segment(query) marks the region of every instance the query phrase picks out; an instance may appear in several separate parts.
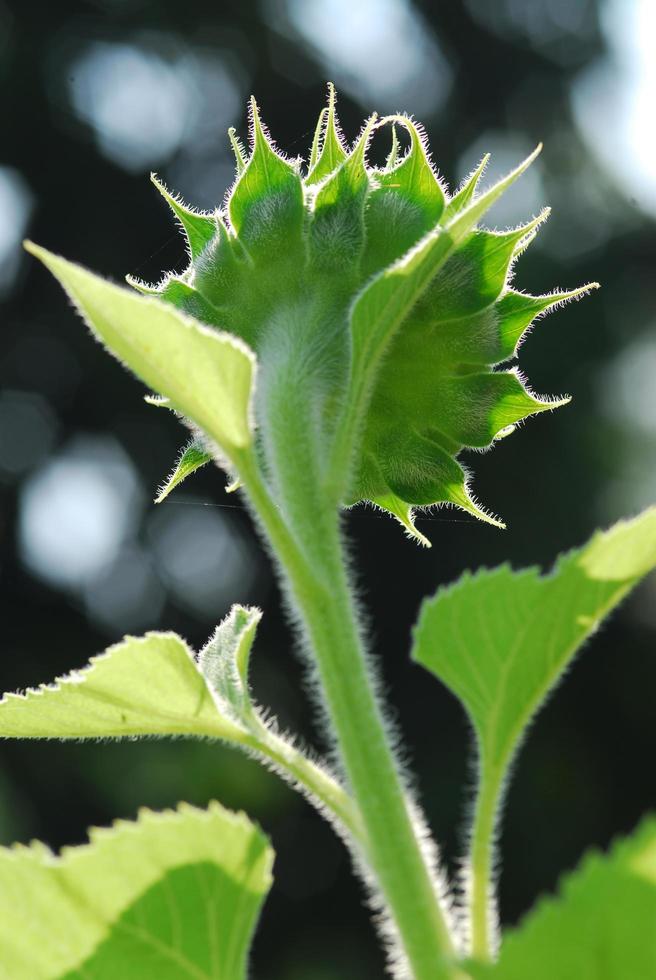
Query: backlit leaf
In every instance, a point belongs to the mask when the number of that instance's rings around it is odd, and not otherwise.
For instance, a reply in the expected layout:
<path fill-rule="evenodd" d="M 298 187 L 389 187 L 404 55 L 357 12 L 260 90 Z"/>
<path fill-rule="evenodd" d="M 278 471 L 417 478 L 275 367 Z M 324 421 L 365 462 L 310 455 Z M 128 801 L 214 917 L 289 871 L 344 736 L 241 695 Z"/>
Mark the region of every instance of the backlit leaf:
<path fill-rule="evenodd" d="M 593 854 L 586 856 L 578 870 L 565 878 L 556 897 L 543 898 L 518 927 L 505 935 L 498 963 L 490 967 L 473 963 L 468 971 L 475 980 L 625 980 L 649 980 L 656 975 L 656 821 L 652 818 L 645 821 L 633 836 L 615 844 L 607 856 Z"/>
<path fill-rule="evenodd" d="M 140 296 L 106 281 L 81 267 L 29 242 L 26 247 L 46 265 L 63 286 L 92 331 L 109 349 L 153 390 L 170 399 L 171 406 L 206 432 L 229 457 L 248 447 L 253 439 L 250 406 L 255 367 L 254 355 L 246 346 L 234 337 L 207 327 L 155 298 Z"/>
<path fill-rule="evenodd" d="M 466 575 L 453 586 L 442 590 L 423 604 L 414 636 L 413 658 L 437 676 L 462 702 L 474 727 L 479 755 L 479 774 L 471 857 L 474 903 L 488 904 L 487 886 L 493 867 L 492 844 L 504 789 L 508 782 L 510 767 L 528 725 L 577 652 L 605 618 L 646 574 L 656 567 L 656 508 L 651 508 L 633 520 L 620 522 L 604 533 L 597 533 L 588 544 L 561 557 L 552 572 L 544 577 L 536 568 L 516 571 L 507 566 Z"/>
<path fill-rule="evenodd" d="M 129 980 L 241 980 L 246 976 L 248 950 L 260 907 L 271 883 L 272 852 L 264 835 L 241 814 L 233 814 L 213 802 L 206 811 L 182 803 L 177 810 L 158 813 L 142 810 L 136 822 L 117 821 L 111 829 L 91 829 L 87 845 L 64 849 L 59 857 L 38 841 L 27 847 L 0 848 L 0 977 L 4 980 L 104 980 L 117 977 Z"/>

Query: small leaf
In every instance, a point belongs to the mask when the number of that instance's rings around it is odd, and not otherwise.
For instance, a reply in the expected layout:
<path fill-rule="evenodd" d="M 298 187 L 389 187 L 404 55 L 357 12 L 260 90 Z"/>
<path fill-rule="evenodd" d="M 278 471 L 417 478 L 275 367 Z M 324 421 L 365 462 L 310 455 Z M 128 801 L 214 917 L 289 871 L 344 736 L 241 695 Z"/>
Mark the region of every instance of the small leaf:
<path fill-rule="evenodd" d="M 328 83 L 328 107 L 320 114 L 311 155 L 311 167 L 305 182 L 309 186 L 318 183 L 330 174 L 346 159 L 347 155 L 339 129 L 335 109 L 336 96 L 334 84 Z"/>
<path fill-rule="evenodd" d="M 0 738 L 76 738 L 130 737 L 148 735 L 198 735 L 241 741 L 242 732 L 227 714 L 223 715 L 195 661 L 193 653 L 181 638 L 171 633 L 151 633 L 141 638 L 129 637 L 91 660 L 88 666 L 24 694 L 7 694 L 0 702 Z"/>
<path fill-rule="evenodd" d="M 430 506 L 437 502 L 454 505 L 495 526 L 505 526 L 479 506 L 470 494 L 466 474 L 458 462 L 434 439 L 427 438 L 414 431 L 391 430 L 386 437 L 380 434 L 380 439 L 376 441 L 377 451 L 376 468 L 370 458 L 367 474 L 371 482 L 360 487 L 361 493 L 400 520 L 410 535 L 423 545 L 430 546 L 430 542 L 416 530 L 412 515 L 413 506 Z M 393 507 L 387 506 L 391 500 Z M 380 477 L 375 480 L 374 473 Z M 412 506 L 408 502 L 412 498 Z"/>
<path fill-rule="evenodd" d="M 255 369 L 254 354 L 237 338 L 207 327 L 154 298 L 139 296 L 112 284 L 84 269 L 31 243 L 26 243 L 26 248 L 46 265 L 63 286 L 92 331 L 110 350 L 151 388 L 171 400 L 171 407 L 198 425 L 231 458 L 252 443 L 251 398 Z"/>
<path fill-rule="evenodd" d="M 177 197 L 171 194 L 165 186 L 154 173 L 151 173 L 151 181 L 164 198 L 178 220 L 187 240 L 191 259 L 197 258 L 217 233 L 217 227 L 213 215 L 196 211 L 188 207 Z"/>
<path fill-rule="evenodd" d="M 204 676 L 222 702 L 229 706 L 235 718 L 241 719 L 252 715 L 253 711 L 248 684 L 248 673 L 250 653 L 258 624 L 262 615 L 259 609 L 236 605 L 217 628 L 214 634 L 199 654 L 199 667 Z"/>
<path fill-rule="evenodd" d="M 466 374 L 461 377 L 442 378 L 440 385 L 435 387 L 429 418 L 440 419 L 440 434 L 458 446 L 465 445 L 471 448 L 487 448 L 503 430 L 532 415 L 562 407 L 570 401 L 569 397 L 540 399 L 526 389 L 516 369 L 504 372 Z"/>
<path fill-rule="evenodd" d="M 506 934 L 498 963 L 488 966 L 472 963 L 466 972 L 476 980 L 622 980 L 648 980 L 656 975 L 656 822 L 651 818 L 644 822 L 632 836 L 615 844 L 608 855 L 591 854 L 585 857 L 578 870 L 565 878 L 556 897 L 542 899 L 517 928 Z"/>
<path fill-rule="evenodd" d="M 170 494 L 172 490 L 180 484 L 189 476 L 212 460 L 212 455 L 206 451 L 203 443 L 197 440 L 192 440 L 181 452 L 177 460 L 173 471 L 159 490 L 155 499 L 155 503 L 161 503 Z"/>
<path fill-rule="evenodd" d="M 377 493 L 373 490 L 370 496 L 374 504 L 398 520 L 405 530 L 409 538 L 413 539 L 419 544 L 427 548 L 432 548 L 431 541 L 417 529 L 415 525 L 413 506 L 404 501 L 391 492 L 386 492 Z"/>
<path fill-rule="evenodd" d="M 517 355 L 519 347 L 528 330 L 535 320 L 573 299 L 581 298 L 599 287 L 598 283 L 590 283 L 569 292 L 559 291 L 541 296 L 533 296 L 506 289 L 495 303 L 473 314 L 464 322 L 458 318 L 440 321 L 438 332 L 441 358 L 448 353 L 451 364 L 460 365 L 496 365 Z M 420 301 L 412 316 L 414 322 L 431 322 L 430 304 L 423 306 Z"/>
<path fill-rule="evenodd" d="M 212 802 L 206 811 L 181 803 L 176 810 L 159 813 L 141 810 L 137 822 L 118 821 L 111 829 L 90 829 L 88 845 L 64 849 L 59 857 L 42 844 L 0 849 L 0 946 L 2 950 L 1 975 L 9 980 L 100 980 L 110 977 L 139 980 L 157 976 L 158 980 L 245 980 L 248 951 L 257 917 L 270 885 L 273 854 L 264 835 L 242 814 L 234 814 Z"/>
<path fill-rule="evenodd" d="M 150 633 L 141 638 L 129 637 L 91 660 L 86 667 L 24 694 L 7 694 L 0 702 L 0 737 L 55 738 L 133 737 L 143 735 L 205 735 L 239 743 L 244 742 L 254 716 L 248 685 L 248 668 L 250 652 L 261 613 L 257 608 L 235 605 L 197 657 L 184 641 L 174 633 Z"/>

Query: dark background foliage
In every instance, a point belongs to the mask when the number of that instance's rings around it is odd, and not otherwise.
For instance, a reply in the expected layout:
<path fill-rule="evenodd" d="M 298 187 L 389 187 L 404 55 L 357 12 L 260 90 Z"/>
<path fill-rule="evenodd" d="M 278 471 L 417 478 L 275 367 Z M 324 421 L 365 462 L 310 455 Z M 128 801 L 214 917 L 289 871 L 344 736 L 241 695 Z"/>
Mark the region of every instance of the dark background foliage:
<path fill-rule="evenodd" d="M 419 522 L 435 546 L 424 552 L 405 540 L 396 524 L 360 508 L 347 517 L 360 593 L 367 608 L 379 666 L 417 774 L 418 788 L 452 869 L 463 847 L 461 824 L 472 779 L 470 735 L 462 711 L 446 691 L 408 660 L 409 632 L 422 596 L 466 569 L 506 561 L 549 565 L 558 551 L 582 542 L 595 526 L 634 512 L 653 499 L 656 480 L 654 289 L 656 182 L 647 164 L 656 81 L 649 54 L 656 24 L 649 0 L 456 0 L 441 4 L 395 0 L 272 0 L 260 3 L 153 0 L 65 0 L 37 5 L 0 0 L 0 287 L 2 294 L 0 425 L 0 563 L 3 637 L 0 687 L 13 691 L 76 667 L 127 632 L 173 628 L 200 645 L 234 600 L 258 603 L 266 610 L 253 668 L 256 693 L 289 727 L 321 747 L 268 562 L 237 499 L 224 496 L 221 475 L 205 470 L 156 510 L 151 497 L 186 436 L 173 418 L 144 405 L 142 388 L 94 345 L 47 274 L 19 251 L 22 234 L 119 280 L 128 272 L 151 281 L 184 262 L 184 250 L 165 206 L 147 180 L 155 169 L 192 204 L 214 207 L 233 177 L 225 130 L 234 122 L 245 132 L 245 98 L 253 91 L 281 148 L 304 155 L 330 77 L 339 85 L 342 126 L 352 139 L 369 110 L 412 110 L 426 125 L 439 169 L 454 186 L 489 148 L 497 169 L 507 169 L 540 139 L 546 143 L 542 159 L 493 216 L 500 228 L 551 204 L 555 213 L 519 266 L 518 285 L 534 292 L 599 279 L 604 290 L 540 323 L 522 351 L 521 365 L 538 392 L 573 393 L 573 405 L 533 421 L 486 456 L 471 456 L 477 496 L 509 522 L 505 534 L 448 510 Z M 270 833 L 277 852 L 276 884 L 265 910 L 254 953 L 254 975 L 263 980 L 353 980 L 382 975 L 382 962 L 347 857 L 324 823 L 272 775 L 225 749 L 182 741 L 123 744 L 2 744 L 0 759 L 0 837 L 4 843 L 39 836 L 55 847 L 84 840 L 86 825 L 134 815 L 141 804 L 161 809 L 183 798 L 202 805 L 212 797 L 249 812 Z M 656 804 L 653 708 L 656 679 L 654 581 L 646 584 L 596 636 L 534 726 L 515 771 L 502 833 L 501 911 L 510 924 L 592 845 L 603 847 Z"/>

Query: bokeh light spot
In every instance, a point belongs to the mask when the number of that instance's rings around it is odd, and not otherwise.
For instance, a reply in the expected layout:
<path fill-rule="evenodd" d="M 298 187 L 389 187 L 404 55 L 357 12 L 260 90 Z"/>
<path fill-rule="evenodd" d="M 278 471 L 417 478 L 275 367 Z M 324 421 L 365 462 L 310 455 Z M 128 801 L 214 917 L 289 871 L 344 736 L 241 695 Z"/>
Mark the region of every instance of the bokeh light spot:
<path fill-rule="evenodd" d="M 25 180 L 18 171 L 10 167 L 0 166 L 0 295 L 8 290 L 14 282 L 21 258 L 21 242 L 27 228 L 34 203 L 32 194 Z"/>
<path fill-rule="evenodd" d="M 656 4 L 651 0 L 606 0 L 602 9 L 602 25 L 610 51 L 579 76 L 572 90 L 572 103 L 577 124 L 584 138 L 604 168 L 619 184 L 627 197 L 633 199 L 644 210 L 656 215 L 656 131 L 654 125 L 654 108 L 656 104 L 656 60 L 653 55 L 656 35 Z"/>
<path fill-rule="evenodd" d="M 157 624 L 165 602 L 165 591 L 156 574 L 149 556 L 135 544 L 122 549 L 113 562 L 102 570 L 100 574 L 88 582 L 84 590 L 84 601 L 88 617 L 112 637 L 119 637 L 128 632 L 140 632 Z"/>
<path fill-rule="evenodd" d="M 19 501 L 19 550 L 22 561 L 35 575 L 53 585 L 66 588 L 83 588 L 90 578 L 98 575 L 115 560 L 124 541 L 129 538 L 139 515 L 140 487 L 132 464 L 116 442 L 109 437 L 78 437 L 61 452 L 43 465 L 22 485 Z"/>
<path fill-rule="evenodd" d="M 21 391 L 6 390 L 0 393 L 0 478 L 9 479 L 18 477 L 37 463 L 51 450 L 56 436 L 57 422 L 47 402 L 39 394 Z"/>
<path fill-rule="evenodd" d="M 268 16 L 276 28 L 286 21 L 316 51 L 328 76 L 340 87 L 367 103 L 375 102 L 379 112 L 393 112 L 410 105 L 418 117 L 435 114 L 448 98 L 452 83 L 452 72 L 433 31 L 405 0 L 361 0 L 357 3 L 347 0 L 317 0 L 309 4 L 304 0 L 272 0 L 267 5 Z"/>
<path fill-rule="evenodd" d="M 237 595 L 241 602 L 251 586 L 256 565 L 250 547 L 237 528 L 216 508 L 187 500 L 162 504 L 151 517 L 148 536 L 156 561 L 158 572 L 180 605 L 197 615 L 213 620 L 220 618 Z"/>
<path fill-rule="evenodd" d="M 206 53 L 195 54 L 168 37 L 162 36 L 143 43 L 91 42 L 76 56 L 68 70 L 70 99 L 76 114 L 93 128 L 101 153 L 129 172 L 138 173 L 167 160 L 188 141 L 192 141 L 201 150 L 209 131 L 217 134 L 230 124 L 239 110 L 241 95 L 230 73 L 217 55 Z"/>

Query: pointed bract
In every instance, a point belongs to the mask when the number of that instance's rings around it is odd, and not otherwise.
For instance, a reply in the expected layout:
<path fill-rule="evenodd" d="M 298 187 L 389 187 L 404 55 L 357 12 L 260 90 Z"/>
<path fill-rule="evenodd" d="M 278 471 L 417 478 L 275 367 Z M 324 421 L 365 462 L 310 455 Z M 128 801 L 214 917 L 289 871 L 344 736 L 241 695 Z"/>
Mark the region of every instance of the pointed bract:
<path fill-rule="evenodd" d="M 239 175 L 245 170 L 247 162 L 247 157 L 243 146 L 237 135 L 234 127 L 230 127 L 228 130 L 228 135 L 235 158 L 237 175 Z"/>
<path fill-rule="evenodd" d="M 335 109 L 336 97 L 334 85 L 329 82 L 328 91 L 328 107 L 320 115 L 313 143 L 310 161 L 310 169 L 305 182 L 309 185 L 316 184 L 330 174 L 346 159 L 347 155 L 340 132 Z"/>
<path fill-rule="evenodd" d="M 216 234 L 216 227 L 213 215 L 201 213 L 190 208 L 181 202 L 176 196 L 172 195 L 155 174 L 151 172 L 151 181 L 164 198 L 178 220 L 187 240 L 190 256 L 193 260 L 198 257 Z"/>
<path fill-rule="evenodd" d="M 158 504 L 165 500 L 175 487 L 179 486 L 186 478 L 212 460 L 212 456 L 205 448 L 201 441 L 194 439 L 181 451 L 172 472 L 158 491 L 154 502 Z"/>
<path fill-rule="evenodd" d="M 486 169 L 490 159 L 490 154 L 487 153 L 458 190 L 448 202 L 445 211 L 445 220 L 450 220 L 460 211 L 467 207 L 472 201 L 477 191 L 478 185 Z"/>
<path fill-rule="evenodd" d="M 371 275 L 399 258 L 437 224 L 444 210 L 445 194 L 428 157 L 425 135 L 409 117 L 397 115 L 383 118 L 379 125 L 402 126 L 409 135 L 410 145 L 407 153 L 398 160 L 392 168 L 388 166 L 375 174 L 377 185 L 369 195 L 366 214 L 367 248 L 362 274 Z"/>
<path fill-rule="evenodd" d="M 304 212 L 302 182 L 296 166 L 283 158 L 273 147 L 263 127 L 256 102 L 253 98 L 250 105 L 251 121 L 251 153 L 244 169 L 239 176 L 228 201 L 228 211 L 231 224 L 249 256 L 255 260 L 265 261 L 274 257 L 277 249 L 299 249 Z"/>
<path fill-rule="evenodd" d="M 322 275 L 327 268 L 350 279 L 361 276 L 359 265 L 365 242 L 364 209 L 370 187 L 370 180 L 365 164 L 367 147 L 376 123 L 377 116 L 373 115 L 367 122 L 353 150 L 326 179 L 319 189 L 313 203 L 309 236 L 309 256 L 313 264 Z"/>

